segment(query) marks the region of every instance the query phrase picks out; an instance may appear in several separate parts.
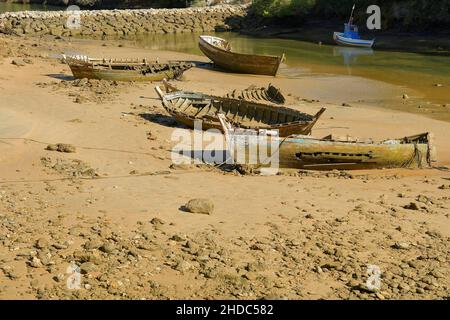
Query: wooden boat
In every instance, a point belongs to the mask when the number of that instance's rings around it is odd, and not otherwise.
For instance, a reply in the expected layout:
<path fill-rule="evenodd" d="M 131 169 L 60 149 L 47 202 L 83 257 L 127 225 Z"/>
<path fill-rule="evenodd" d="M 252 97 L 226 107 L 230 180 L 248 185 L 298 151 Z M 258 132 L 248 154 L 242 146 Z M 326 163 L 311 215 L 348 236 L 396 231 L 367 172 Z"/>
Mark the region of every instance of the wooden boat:
<path fill-rule="evenodd" d="M 68 64 L 75 78 L 101 79 L 105 80 L 126 81 L 160 81 L 164 79 L 177 79 L 187 70 L 193 67 L 193 64 L 181 61 L 174 61 L 166 63 L 160 63 L 157 61 L 137 60 L 95 59 L 84 56 L 63 56 L 64 61 Z"/>
<path fill-rule="evenodd" d="M 275 76 L 281 63 L 284 59 L 284 54 L 281 56 L 273 56 L 257 55 L 237 53 L 231 51 L 231 46 L 229 42 L 221 38 L 203 35 L 199 37 L 199 47 L 202 52 L 218 66 L 226 70 L 239 73 L 257 74 Z"/>
<path fill-rule="evenodd" d="M 233 159 L 244 159 L 245 164 L 261 166 L 269 159 L 276 161 L 279 168 L 291 168 L 320 170 L 347 169 L 394 168 L 411 168 L 430 167 L 436 160 L 435 148 L 432 143 L 432 133 L 425 133 L 397 139 L 385 140 L 380 142 L 366 141 L 350 138 L 340 138 L 329 136 L 322 138 L 315 138 L 310 136 L 296 135 L 285 138 L 268 136 L 264 139 L 254 131 L 235 129 L 226 119 L 223 114 L 218 115 Z M 261 150 L 261 147 L 267 148 L 268 152 L 262 157 L 257 155 L 250 157 L 249 150 Z M 249 159 L 256 159 L 254 163 L 248 163 Z"/>
<path fill-rule="evenodd" d="M 279 89 L 275 87 L 270 83 L 267 88 L 261 87 L 251 86 L 246 89 L 242 90 L 233 90 L 225 95 L 226 98 L 240 99 L 248 101 L 263 102 L 270 102 L 276 104 L 284 104 L 285 98 Z M 166 93 L 182 91 L 173 85 L 168 83 L 165 78 L 162 82 Z"/>
<path fill-rule="evenodd" d="M 314 125 L 325 110 L 325 108 L 323 108 L 313 116 L 296 110 L 271 104 L 266 104 L 230 98 L 214 96 L 199 93 L 178 91 L 165 94 L 157 85 L 156 90 L 162 101 L 163 106 L 167 112 L 180 122 L 193 129 L 195 120 L 202 120 L 202 129 L 205 130 L 212 128 L 221 129 L 220 122 L 216 115 L 219 112 L 225 113 L 227 119 L 234 125 L 242 128 L 255 129 L 278 130 L 280 136 L 288 136 L 292 134 L 309 134 Z"/>

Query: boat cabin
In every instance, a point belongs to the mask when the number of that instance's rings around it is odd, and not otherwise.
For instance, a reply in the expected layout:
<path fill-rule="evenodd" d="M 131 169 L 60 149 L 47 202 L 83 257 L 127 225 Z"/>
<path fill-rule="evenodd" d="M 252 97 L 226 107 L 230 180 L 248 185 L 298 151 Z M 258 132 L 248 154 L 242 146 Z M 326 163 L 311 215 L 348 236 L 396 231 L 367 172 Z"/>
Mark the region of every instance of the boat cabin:
<path fill-rule="evenodd" d="M 359 33 L 358 26 L 354 25 L 351 23 L 345 23 L 344 26 L 344 36 L 345 38 L 356 39 L 360 39 Z"/>

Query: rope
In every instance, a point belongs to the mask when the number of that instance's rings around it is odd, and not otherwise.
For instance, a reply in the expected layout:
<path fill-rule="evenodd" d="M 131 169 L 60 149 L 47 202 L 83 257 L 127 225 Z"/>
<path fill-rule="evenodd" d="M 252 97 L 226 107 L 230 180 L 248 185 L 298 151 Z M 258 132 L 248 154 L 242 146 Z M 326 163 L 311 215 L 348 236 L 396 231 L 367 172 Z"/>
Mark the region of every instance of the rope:
<path fill-rule="evenodd" d="M 127 150 L 113 149 L 94 147 L 89 147 L 73 145 L 77 148 L 89 150 L 95 150 L 112 152 L 127 153 L 134 154 L 138 154 L 150 156 L 158 159 L 154 154 L 146 152 L 133 151 Z M 47 145 L 51 144 L 53 143 L 41 141 L 34 139 L 29 138 L 11 137 L 0 137 L 0 140 L 20 140 L 32 142 L 40 144 Z"/>
<path fill-rule="evenodd" d="M 126 175 L 108 176 L 80 177 L 68 177 L 60 178 L 46 179 L 24 180 L 18 180 L 0 181 L 0 184 L 17 183 L 23 183 L 46 182 L 62 181 L 71 180 L 92 180 L 90 181 L 97 180 L 117 179 L 126 178 L 135 178 L 149 176 L 175 175 L 188 174 L 193 173 L 197 173 L 197 170 L 185 170 L 177 172 L 167 171 L 162 171 L 148 172 L 140 174 Z"/>

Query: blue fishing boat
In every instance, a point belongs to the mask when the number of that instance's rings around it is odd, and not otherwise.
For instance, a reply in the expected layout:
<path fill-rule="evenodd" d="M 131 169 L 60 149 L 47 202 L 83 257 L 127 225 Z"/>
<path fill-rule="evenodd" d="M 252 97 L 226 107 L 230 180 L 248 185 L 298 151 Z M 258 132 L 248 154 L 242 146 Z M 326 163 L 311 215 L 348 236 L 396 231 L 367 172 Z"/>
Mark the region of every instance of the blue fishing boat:
<path fill-rule="evenodd" d="M 354 4 L 352 11 L 349 22 L 344 24 L 344 32 L 334 32 L 333 38 L 337 44 L 344 46 L 359 47 L 371 48 L 375 41 L 375 39 L 371 40 L 367 40 L 361 39 L 359 33 L 358 26 L 353 24 L 353 13 L 355 8 Z"/>

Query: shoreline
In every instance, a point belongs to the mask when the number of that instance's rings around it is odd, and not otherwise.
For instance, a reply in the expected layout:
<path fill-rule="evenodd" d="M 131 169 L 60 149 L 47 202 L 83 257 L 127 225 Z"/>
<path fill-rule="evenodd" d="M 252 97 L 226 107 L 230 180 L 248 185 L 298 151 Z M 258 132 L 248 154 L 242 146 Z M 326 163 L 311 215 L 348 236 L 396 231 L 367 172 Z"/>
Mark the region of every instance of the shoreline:
<path fill-rule="evenodd" d="M 374 46 L 373 50 L 394 51 L 404 52 L 442 56 L 450 56 L 450 32 L 442 32 L 438 33 L 426 32 L 397 32 L 393 29 L 380 34 L 372 32 L 371 35 L 364 35 L 368 38 L 376 38 L 377 40 Z M 343 28 L 342 23 L 325 21 L 314 21 L 312 22 L 307 22 L 303 25 L 298 27 L 276 27 L 271 25 L 254 28 L 240 30 L 241 34 L 265 38 L 273 37 L 283 39 L 299 40 L 309 42 L 336 45 L 332 37 L 333 31 L 339 31 Z"/>
<path fill-rule="evenodd" d="M 115 36 L 149 33 L 172 33 L 222 31 L 237 31 L 241 34 L 264 38 L 273 37 L 283 39 L 299 40 L 314 43 L 335 44 L 332 38 L 332 33 L 342 29 L 342 23 L 337 21 L 321 20 L 310 20 L 297 27 L 266 25 L 263 19 L 254 16 L 248 10 L 248 5 L 221 5 L 206 7 L 134 9 L 112 9 L 82 10 L 78 13 L 81 20 L 81 28 L 67 29 L 66 22 L 70 14 L 66 11 L 28 11 L 8 12 L 0 14 L 0 31 L 9 32 L 28 35 L 85 36 L 99 38 L 106 36 Z M 450 32 L 406 32 L 394 29 L 383 32 L 372 32 L 367 37 L 373 37 L 377 39 L 374 49 L 389 51 L 397 51 L 433 55 L 450 56 Z M 150 24 L 138 20 L 152 20 Z"/>

